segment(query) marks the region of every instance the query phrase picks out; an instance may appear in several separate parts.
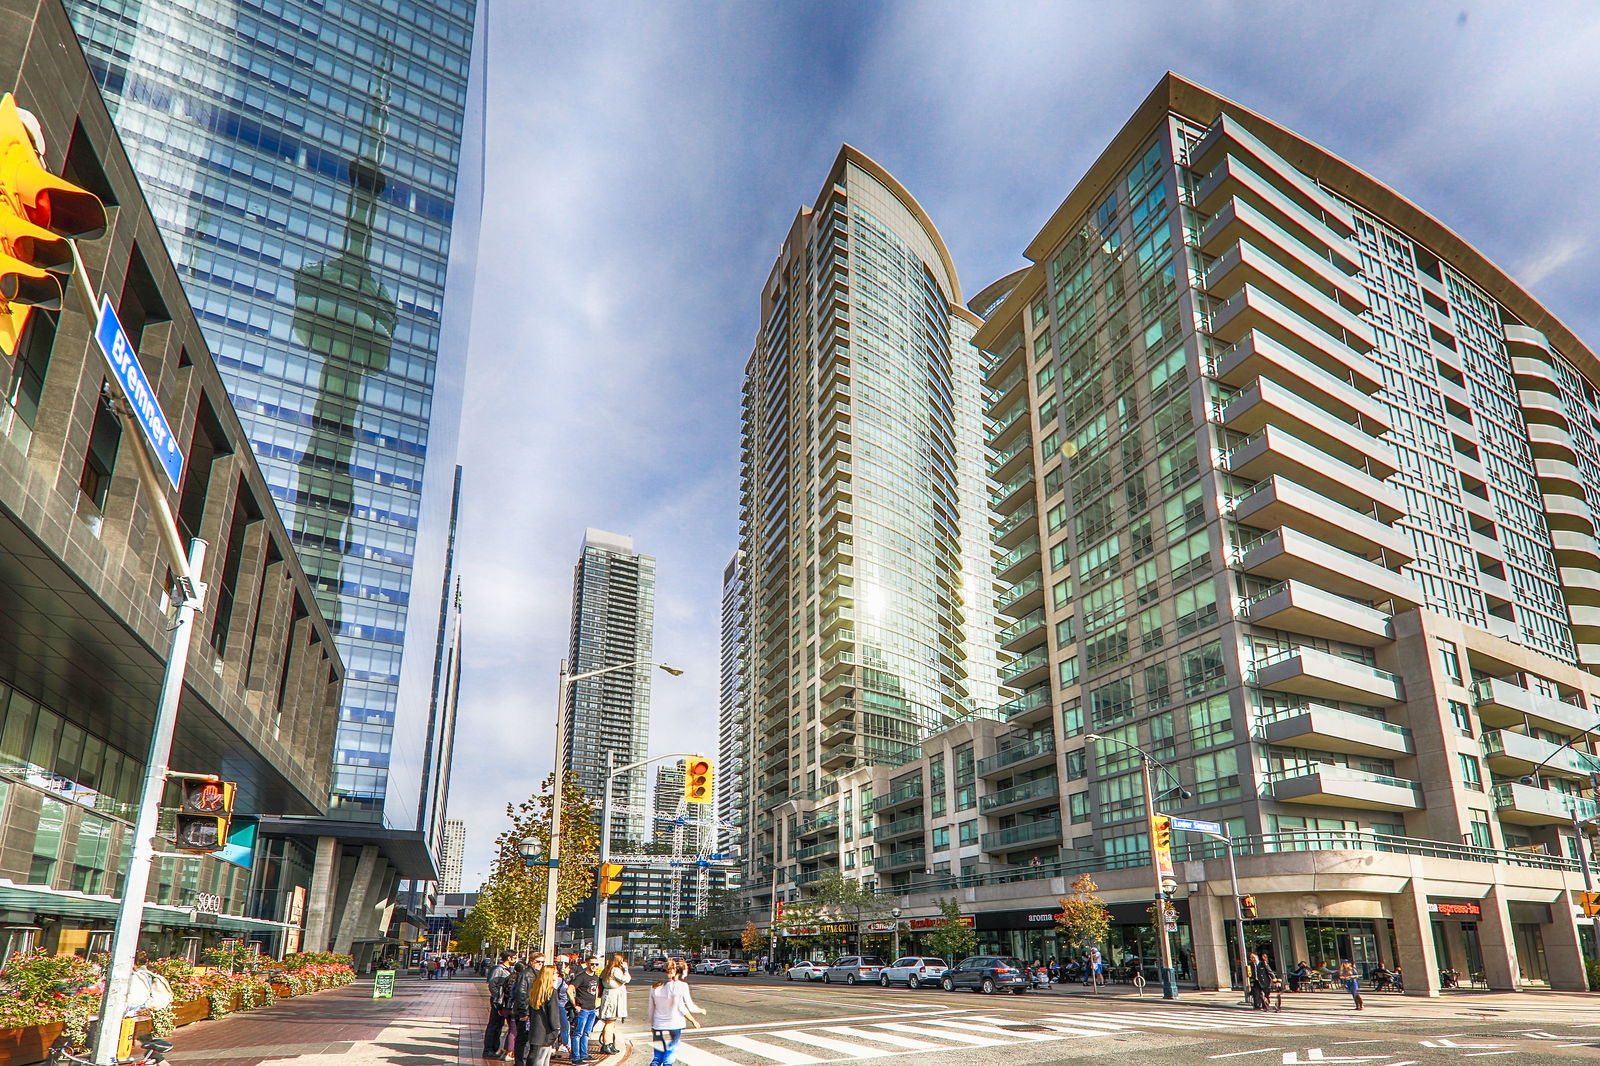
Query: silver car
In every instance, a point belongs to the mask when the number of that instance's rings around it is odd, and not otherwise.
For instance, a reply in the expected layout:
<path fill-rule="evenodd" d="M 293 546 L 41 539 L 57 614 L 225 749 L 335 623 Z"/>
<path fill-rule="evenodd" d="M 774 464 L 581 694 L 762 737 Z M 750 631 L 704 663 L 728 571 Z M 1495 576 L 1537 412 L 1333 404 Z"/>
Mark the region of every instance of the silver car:
<path fill-rule="evenodd" d="M 924 984 L 937 985 L 939 979 L 944 973 L 947 967 L 943 959 L 928 957 L 904 957 L 883 968 L 880 972 L 879 983 L 886 988 L 893 984 L 905 984 L 908 988 L 915 989 Z"/>
<path fill-rule="evenodd" d="M 823 974 L 824 983 L 832 983 L 838 980 L 850 985 L 868 982 L 877 982 L 884 964 L 882 959 L 872 956 L 845 956 L 834 961 Z"/>
<path fill-rule="evenodd" d="M 805 980 L 810 981 L 821 980 L 826 972 L 827 968 L 824 964 L 812 961 L 801 960 L 794 963 L 786 970 L 788 980 Z"/>

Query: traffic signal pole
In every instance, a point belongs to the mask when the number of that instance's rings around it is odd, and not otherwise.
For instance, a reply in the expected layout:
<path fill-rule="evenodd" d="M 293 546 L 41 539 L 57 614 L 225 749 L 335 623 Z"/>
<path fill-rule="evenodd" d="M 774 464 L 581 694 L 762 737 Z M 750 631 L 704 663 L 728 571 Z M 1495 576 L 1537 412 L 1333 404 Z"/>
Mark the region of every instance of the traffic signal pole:
<path fill-rule="evenodd" d="M 1151 760 L 1140 751 L 1141 777 L 1150 841 L 1151 862 L 1154 874 L 1155 891 L 1154 904 L 1156 937 L 1159 953 L 1159 965 L 1163 999 L 1178 999 L 1170 938 L 1167 926 L 1170 890 L 1164 882 L 1168 875 L 1162 867 L 1156 843 L 1156 823 L 1159 816 L 1156 811 L 1151 776 Z"/>
<path fill-rule="evenodd" d="M 176 620 L 172 633 L 133 831 L 133 849 L 119 904 L 105 980 L 100 1014 L 91 1056 L 96 1063 L 109 1064 L 116 1062 L 121 1034 L 121 1024 L 126 1011 L 152 863 L 155 856 L 154 842 L 160 806 L 167 783 L 169 761 L 195 617 L 203 592 L 180 580 Z M 207 542 L 197 539 L 191 542 L 187 565 L 190 573 L 199 573 L 204 562 Z"/>
<path fill-rule="evenodd" d="M 658 756 L 630 764 L 619 768 L 614 766 L 615 752 L 608 750 L 601 813 L 601 827 L 598 854 L 596 894 L 597 900 L 593 951 L 597 955 L 607 955 L 607 944 L 609 896 L 600 891 L 598 882 L 611 855 L 612 798 L 614 781 L 617 776 L 656 762 L 672 759 L 687 759 L 700 757 L 690 753 L 674 753 Z"/>
<path fill-rule="evenodd" d="M 1592 898 L 1594 888 L 1588 856 L 1583 833 L 1583 820 L 1579 817 L 1574 800 L 1573 825 L 1577 853 L 1583 878 L 1586 899 Z M 1592 919 L 1590 928 L 1596 958 L 1600 960 L 1600 919 Z M 1600 794 L 1599 788 L 1596 794 Z"/>

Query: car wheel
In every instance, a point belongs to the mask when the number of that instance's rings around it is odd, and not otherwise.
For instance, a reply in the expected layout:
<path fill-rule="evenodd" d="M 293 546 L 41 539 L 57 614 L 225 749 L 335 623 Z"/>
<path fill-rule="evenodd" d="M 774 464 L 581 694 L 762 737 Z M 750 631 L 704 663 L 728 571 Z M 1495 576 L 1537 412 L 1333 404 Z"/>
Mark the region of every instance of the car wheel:
<path fill-rule="evenodd" d="M 854 986 L 857 982 L 857 977 L 854 973 L 847 975 L 846 982 L 848 986 Z"/>
<path fill-rule="evenodd" d="M 986 977 L 981 981 L 980 989 L 983 994 L 993 994 L 995 990 L 995 984 L 992 978 Z"/>
<path fill-rule="evenodd" d="M 831 975 L 831 971 L 825 971 L 822 980 L 826 983 L 832 983 Z"/>
<path fill-rule="evenodd" d="M 786 974 L 787 979 L 792 982 L 794 979 L 792 972 Z"/>
<path fill-rule="evenodd" d="M 886 988 L 890 986 L 890 981 L 886 974 L 880 976 L 880 985 Z"/>
<path fill-rule="evenodd" d="M 942 990 L 946 992 L 954 992 L 954 984 L 952 978 L 946 977 L 939 983 Z"/>
<path fill-rule="evenodd" d="M 913 974 L 908 977 L 908 989 L 916 989 L 920 987 L 920 982 L 919 977 L 915 974 Z"/>

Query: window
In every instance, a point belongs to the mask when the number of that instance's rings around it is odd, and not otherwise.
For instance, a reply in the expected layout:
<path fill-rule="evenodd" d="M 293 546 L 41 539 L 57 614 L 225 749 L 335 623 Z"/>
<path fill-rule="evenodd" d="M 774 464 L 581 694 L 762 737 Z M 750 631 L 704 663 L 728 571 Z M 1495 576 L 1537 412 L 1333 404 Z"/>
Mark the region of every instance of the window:
<path fill-rule="evenodd" d="M 66 806 L 62 802 L 43 797 L 36 831 L 28 882 L 37 885 L 52 885 L 66 822 Z"/>
<path fill-rule="evenodd" d="M 1080 779 L 1087 776 L 1087 761 L 1084 749 L 1080 748 L 1066 753 L 1065 758 L 1066 777 L 1070 780 Z"/>
<path fill-rule="evenodd" d="M 1476 791 L 1483 791 L 1481 765 L 1478 759 L 1474 756 L 1462 753 L 1459 757 L 1464 786 L 1469 789 Z"/>
<path fill-rule="evenodd" d="M 1070 821 L 1074 823 L 1088 822 L 1091 817 L 1089 795 L 1086 791 L 1069 794 L 1069 813 Z"/>
<path fill-rule="evenodd" d="M 1186 709 L 1188 714 L 1191 746 L 1197 749 L 1233 742 L 1234 737 L 1232 712 L 1228 695 L 1221 694 L 1199 703 L 1189 705 Z"/>
<path fill-rule="evenodd" d="M 104 510 L 120 442 L 121 430 L 119 419 L 111 412 L 109 404 L 110 392 L 108 383 L 102 382 L 101 401 L 97 403 L 88 445 L 79 481 L 83 496 L 99 510 Z"/>
<path fill-rule="evenodd" d="M 1452 643 L 1438 640 L 1438 648 L 1442 667 L 1446 676 L 1455 684 L 1461 684 L 1463 680 L 1459 655 L 1456 646 Z"/>
<path fill-rule="evenodd" d="M 1213 641 L 1201 647 L 1184 653 L 1180 656 L 1186 696 L 1198 695 L 1216 686 L 1223 678 L 1225 670 L 1221 641 Z"/>
<path fill-rule="evenodd" d="M 1472 842 L 1475 846 L 1487 848 L 1493 847 L 1492 833 L 1487 818 L 1487 812 L 1475 811 L 1470 811 L 1471 818 L 1470 827 Z"/>
<path fill-rule="evenodd" d="M 958 831 L 959 844 L 964 846 L 977 844 L 979 839 L 978 824 L 977 819 L 959 822 Z"/>
<path fill-rule="evenodd" d="M 1450 700 L 1449 707 L 1451 718 L 1457 730 L 1462 736 L 1470 738 L 1474 736 L 1471 712 L 1466 704 L 1460 701 Z"/>
<path fill-rule="evenodd" d="M 950 845 L 950 830 L 947 826 L 937 828 L 932 831 L 932 851 L 941 851 L 948 850 Z"/>
<path fill-rule="evenodd" d="M 1075 699 L 1063 705 L 1061 713 L 1063 735 L 1067 737 L 1077 736 L 1084 732 L 1085 726 L 1082 705 Z"/>
<path fill-rule="evenodd" d="M 1058 665 L 1058 680 L 1061 687 L 1068 687 L 1076 684 L 1079 677 L 1079 659 L 1075 656 L 1062 660 Z"/>

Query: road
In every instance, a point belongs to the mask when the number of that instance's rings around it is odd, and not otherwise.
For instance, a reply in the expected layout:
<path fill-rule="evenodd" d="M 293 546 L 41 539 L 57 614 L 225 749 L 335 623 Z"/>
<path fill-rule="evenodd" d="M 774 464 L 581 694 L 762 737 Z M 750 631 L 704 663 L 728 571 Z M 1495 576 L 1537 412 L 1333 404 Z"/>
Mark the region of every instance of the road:
<path fill-rule="evenodd" d="M 1312 1063 L 1399 1066 L 1444 1063 L 1469 1066 L 1483 1058 L 1521 1064 L 1600 1061 L 1600 1010 L 1565 1011 L 1538 1025 L 1511 1011 L 1498 1020 L 1427 1017 L 1427 1005 L 1412 1009 L 1397 997 L 1380 1008 L 1355 1013 L 1341 996 L 1293 997 L 1282 1013 L 1262 1013 L 1204 1005 L 1043 994 L 981 996 L 974 993 L 788 984 L 779 979 L 692 977 L 694 999 L 707 1010 L 702 1029 L 687 1031 L 677 1060 L 685 1066 L 806 1066 L 813 1063 L 900 1059 L 911 1055 L 939 1066 L 984 1066 L 1004 1060 L 1031 1063 L 1114 1063 L 1118 1066 L 1293 1066 Z M 649 1035 L 644 1025 L 642 992 L 632 996 L 634 1017 L 628 1031 L 636 1046 L 628 1066 L 649 1061 Z"/>

